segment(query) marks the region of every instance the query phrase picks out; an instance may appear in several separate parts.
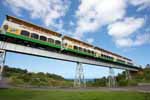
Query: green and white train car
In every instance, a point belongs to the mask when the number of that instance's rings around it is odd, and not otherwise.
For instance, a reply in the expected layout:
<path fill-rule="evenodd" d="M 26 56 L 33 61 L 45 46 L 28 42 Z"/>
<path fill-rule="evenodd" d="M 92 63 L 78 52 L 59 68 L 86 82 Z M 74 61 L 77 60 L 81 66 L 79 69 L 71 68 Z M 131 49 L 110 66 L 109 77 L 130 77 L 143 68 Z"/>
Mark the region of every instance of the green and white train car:
<path fill-rule="evenodd" d="M 68 36 L 64 36 L 61 34 L 50 30 L 23 20 L 19 19 L 15 17 L 9 16 L 7 15 L 5 20 L 2 25 L 1 38 L 5 39 L 7 38 L 9 42 L 13 37 L 12 42 L 14 38 L 16 40 L 18 39 L 24 41 L 23 43 L 31 43 L 35 45 L 35 46 L 38 45 L 45 47 L 47 50 L 52 49 L 57 49 L 58 51 L 67 52 L 81 56 L 85 57 L 89 57 L 93 59 L 94 60 L 101 60 L 113 63 L 122 64 L 124 64 L 130 66 L 134 66 L 132 60 L 127 58 L 103 49 L 98 47 L 96 47 L 88 43 L 81 41 L 77 39 L 72 38 Z"/>

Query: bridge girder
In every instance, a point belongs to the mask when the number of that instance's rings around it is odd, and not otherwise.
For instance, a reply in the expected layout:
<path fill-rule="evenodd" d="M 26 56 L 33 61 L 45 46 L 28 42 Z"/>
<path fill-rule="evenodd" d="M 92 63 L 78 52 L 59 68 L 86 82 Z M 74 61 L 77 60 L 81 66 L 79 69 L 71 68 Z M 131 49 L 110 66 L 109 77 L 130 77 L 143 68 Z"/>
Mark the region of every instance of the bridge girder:
<path fill-rule="evenodd" d="M 86 58 L 69 55 L 63 54 L 60 52 L 56 52 L 43 50 L 35 48 L 25 46 L 17 44 L 10 43 L 2 41 L 0 41 L 0 49 L 5 50 L 7 52 L 12 52 L 25 54 L 30 55 L 42 57 L 55 59 L 67 61 L 74 62 L 79 62 L 83 64 L 87 64 L 99 66 L 106 67 L 110 67 L 118 69 L 122 69 L 134 71 L 138 71 L 138 69 L 134 67 L 130 67 L 123 65 L 116 65 L 118 64 L 104 62 L 99 60 L 99 61 L 88 59 Z"/>

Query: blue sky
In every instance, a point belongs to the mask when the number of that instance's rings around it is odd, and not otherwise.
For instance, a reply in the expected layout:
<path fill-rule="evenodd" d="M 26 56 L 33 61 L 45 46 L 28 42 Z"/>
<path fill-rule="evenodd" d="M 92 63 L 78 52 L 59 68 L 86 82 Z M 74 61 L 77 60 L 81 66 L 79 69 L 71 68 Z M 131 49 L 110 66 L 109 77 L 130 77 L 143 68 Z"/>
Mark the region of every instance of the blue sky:
<path fill-rule="evenodd" d="M 128 57 L 132 59 L 137 63 L 143 65 L 150 63 L 150 4 L 150 0 L 29 0 L 0 0 L 0 26 L 4 20 L 6 14 L 14 16 L 29 21 L 33 23 L 50 29 L 58 32 L 64 35 L 68 35 L 72 37 L 77 38 L 92 44 L 119 54 Z M 7 53 L 6 64 L 11 66 L 16 67 L 27 69 L 34 72 L 46 72 L 58 74 L 63 76 L 66 78 L 74 78 L 75 68 L 76 64 L 74 63 L 54 60 L 24 55 L 11 53 Z M 95 66 L 88 65 L 84 65 L 85 78 L 96 78 L 108 75 L 108 68 L 99 67 Z M 122 70 L 115 70 L 116 74 Z"/>

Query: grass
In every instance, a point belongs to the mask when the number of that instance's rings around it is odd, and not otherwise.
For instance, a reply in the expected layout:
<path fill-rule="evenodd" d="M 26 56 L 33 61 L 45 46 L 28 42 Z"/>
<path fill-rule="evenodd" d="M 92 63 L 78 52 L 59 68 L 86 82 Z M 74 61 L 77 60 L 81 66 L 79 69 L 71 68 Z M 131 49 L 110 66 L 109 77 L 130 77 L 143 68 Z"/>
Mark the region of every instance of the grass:
<path fill-rule="evenodd" d="M 55 90 L 35 90 L 19 89 L 0 89 L 0 100 L 150 100 L 150 94 L 146 93 L 132 92 L 116 92 L 108 91 L 110 92 L 94 91 L 71 91 Z"/>

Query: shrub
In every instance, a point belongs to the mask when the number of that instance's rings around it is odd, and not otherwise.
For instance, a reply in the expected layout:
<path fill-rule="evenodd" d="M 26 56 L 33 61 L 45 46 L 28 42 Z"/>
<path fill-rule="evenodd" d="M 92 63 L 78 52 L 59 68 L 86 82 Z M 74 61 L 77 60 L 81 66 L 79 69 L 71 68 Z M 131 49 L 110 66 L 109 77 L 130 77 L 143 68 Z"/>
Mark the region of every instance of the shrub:
<path fill-rule="evenodd" d="M 128 86 L 128 80 L 119 80 L 118 83 L 119 86 Z"/>
<path fill-rule="evenodd" d="M 137 84 L 137 81 L 133 80 L 129 80 L 128 82 L 128 86 L 137 86 L 138 82 Z"/>

